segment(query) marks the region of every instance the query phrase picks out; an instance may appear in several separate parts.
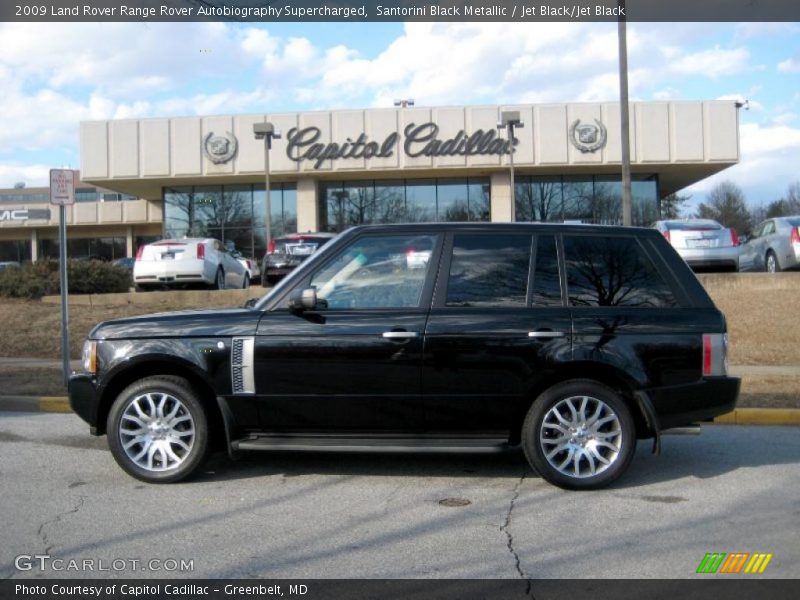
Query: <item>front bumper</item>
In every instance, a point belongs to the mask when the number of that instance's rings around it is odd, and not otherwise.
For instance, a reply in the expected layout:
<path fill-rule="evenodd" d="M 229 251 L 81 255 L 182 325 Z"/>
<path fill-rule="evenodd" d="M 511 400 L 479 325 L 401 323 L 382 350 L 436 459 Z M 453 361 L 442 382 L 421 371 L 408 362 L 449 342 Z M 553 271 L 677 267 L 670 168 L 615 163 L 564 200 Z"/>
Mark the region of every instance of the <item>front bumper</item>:
<path fill-rule="evenodd" d="M 648 390 L 646 392 L 651 402 L 661 430 L 676 427 L 686 426 L 699 421 L 706 421 L 734 410 L 738 397 L 741 381 L 738 377 L 706 377 L 696 383 Z"/>
<path fill-rule="evenodd" d="M 88 373 L 75 373 L 70 376 L 68 383 L 68 391 L 70 406 L 74 412 L 90 425 L 90 430 L 93 435 L 100 435 L 102 432 L 102 428 L 98 426 L 98 413 L 99 399 L 100 395 L 98 390 L 95 376 Z"/>

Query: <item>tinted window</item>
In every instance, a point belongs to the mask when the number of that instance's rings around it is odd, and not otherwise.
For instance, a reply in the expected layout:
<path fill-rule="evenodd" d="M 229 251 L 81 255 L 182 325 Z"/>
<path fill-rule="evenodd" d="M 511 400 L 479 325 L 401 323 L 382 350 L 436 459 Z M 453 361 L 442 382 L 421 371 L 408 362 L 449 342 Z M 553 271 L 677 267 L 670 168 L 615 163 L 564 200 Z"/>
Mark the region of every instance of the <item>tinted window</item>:
<path fill-rule="evenodd" d="M 415 307 L 419 305 L 436 238 L 428 235 L 399 235 L 360 238 L 341 251 L 335 259 L 312 277 L 311 285 L 317 288 L 317 297 L 321 305 L 334 309 L 390 308 Z"/>
<path fill-rule="evenodd" d="M 564 242 L 569 301 L 572 306 L 609 306 L 652 307 L 675 306 L 675 301 L 673 294 L 634 238 L 595 237 L 585 236 L 564 236 Z"/>
<path fill-rule="evenodd" d="M 449 276 L 446 306 L 525 306 L 530 257 L 531 235 L 521 235 L 493 234 L 495 235 L 463 234 L 454 236 L 453 253 Z"/>
<path fill-rule="evenodd" d="M 535 258 L 535 268 L 532 293 L 532 302 L 534 306 L 561 306 L 561 289 L 559 275 L 555 237 L 551 235 L 538 236 Z"/>

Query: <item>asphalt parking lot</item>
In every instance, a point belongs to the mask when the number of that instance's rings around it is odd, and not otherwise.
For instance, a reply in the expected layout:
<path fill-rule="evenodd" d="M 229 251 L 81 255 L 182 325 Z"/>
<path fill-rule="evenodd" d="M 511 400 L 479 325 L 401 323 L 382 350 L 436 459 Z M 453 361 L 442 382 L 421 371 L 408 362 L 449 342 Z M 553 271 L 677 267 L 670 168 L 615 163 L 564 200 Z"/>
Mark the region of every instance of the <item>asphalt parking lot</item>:
<path fill-rule="evenodd" d="M 73 414 L 0 413 L 0 500 L 3 511 L 3 543 L 0 547 L 0 578 L 76 577 L 387 578 L 507 578 L 640 577 L 691 578 L 706 552 L 762 552 L 774 555 L 762 577 L 793 578 L 800 576 L 800 437 L 796 428 L 708 426 L 700 437 L 665 437 L 662 457 L 651 456 L 649 443 L 641 443 L 628 474 L 613 488 L 597 492 L 566 492 L 548 485 L 529 470 L 521 455 L 435 455 L 249 454 L 234 464 L 224 456 L 214 456 L 200 476 L 181 484 L 154 487 L 129 478 L 115 465 L 103 439 L 89 436 L 85 425 Z M 64 570 L 16 570 L 15 556 L 49 554 Z M 70 559 L 102 562 L 108 570 L 94 573 L 68 569 Z M 170 560 L 192 562 L 192 570 L 165 572 Z"/>

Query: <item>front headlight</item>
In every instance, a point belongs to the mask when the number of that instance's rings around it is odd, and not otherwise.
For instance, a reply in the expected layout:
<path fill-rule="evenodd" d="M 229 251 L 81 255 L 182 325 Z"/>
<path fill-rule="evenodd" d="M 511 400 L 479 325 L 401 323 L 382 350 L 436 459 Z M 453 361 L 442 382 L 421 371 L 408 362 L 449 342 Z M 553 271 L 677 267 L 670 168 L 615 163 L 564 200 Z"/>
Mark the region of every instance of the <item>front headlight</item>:
<path fill-rule="evenodd" d="M 87 340 L 84 343 L 82 353 L 82 363 L 84 372 L 93 374 L 96 373 L 97 367 L 97 341 Z"/>

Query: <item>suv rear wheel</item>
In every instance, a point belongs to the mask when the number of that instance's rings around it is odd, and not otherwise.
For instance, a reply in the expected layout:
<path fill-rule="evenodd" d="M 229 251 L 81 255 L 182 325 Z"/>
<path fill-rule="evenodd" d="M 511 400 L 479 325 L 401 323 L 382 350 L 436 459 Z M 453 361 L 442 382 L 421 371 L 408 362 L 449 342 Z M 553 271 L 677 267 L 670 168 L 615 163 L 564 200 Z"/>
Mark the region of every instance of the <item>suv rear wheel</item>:
<path fill-rule="evenodd" d="M 579 490 L 601 488 L 616 480 L 627 468 L 633 456 L 636 443 L 635 427 L 629 408 L 616 392 L 600 383 L 588 380 L 570 380 L 549 388 L 534 401 L 525 419 L 522 430 L 522 446 L 529 463 L 544 479 L 562 488 Z"/>
<path fill-rule="evenodd" d="M 203 406 L 189 383 L 183 378 L 171 376 L 156 376 L 143 379 L 130 385 L 117 397 L 111 409 L 107 423 L 108 440 L 111 451 L 118 464 L 133 477 L 150 483 L 164 483 L 178 481 L 190 475 L 204 461 L 208 448 L 208 422 Z"/>

